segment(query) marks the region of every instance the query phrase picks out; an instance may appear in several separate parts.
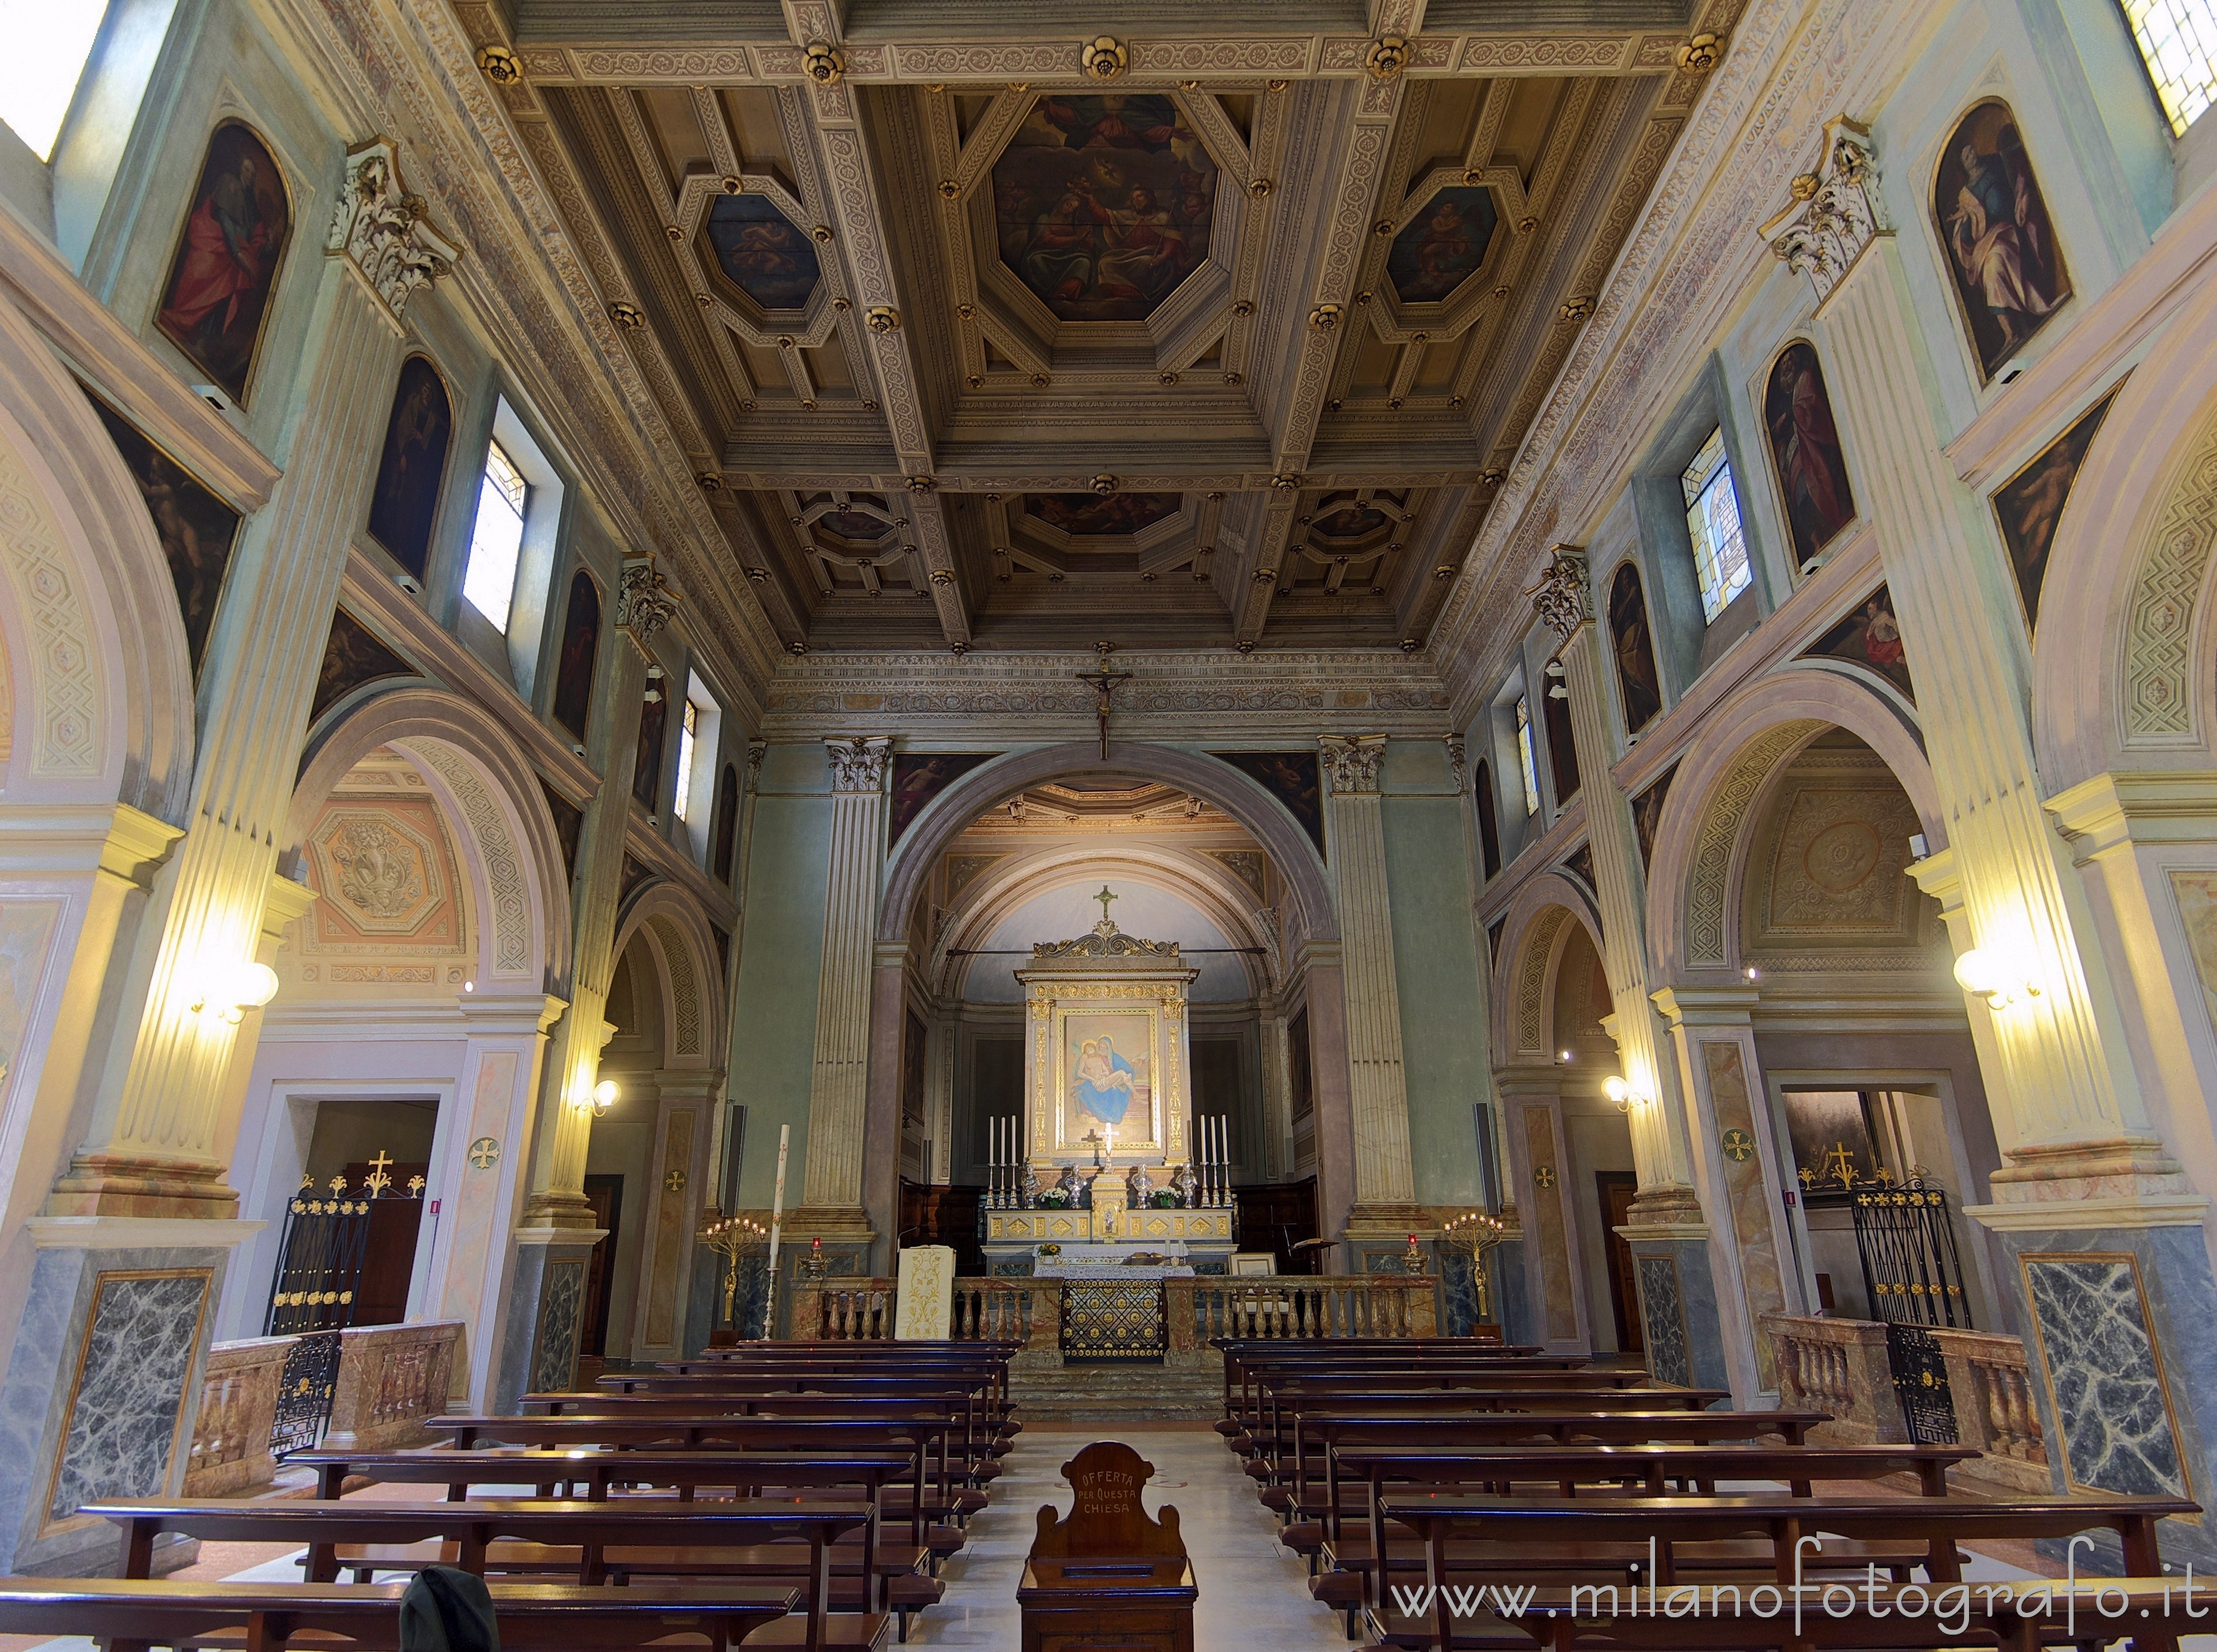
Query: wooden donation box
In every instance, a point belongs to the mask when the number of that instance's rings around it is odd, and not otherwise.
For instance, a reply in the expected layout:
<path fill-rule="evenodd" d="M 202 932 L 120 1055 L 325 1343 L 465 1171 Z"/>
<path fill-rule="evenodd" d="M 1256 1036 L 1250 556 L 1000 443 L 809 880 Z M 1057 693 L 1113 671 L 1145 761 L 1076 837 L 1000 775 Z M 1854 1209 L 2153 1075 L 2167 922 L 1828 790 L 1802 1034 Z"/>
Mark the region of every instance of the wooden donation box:
<path fill-rule="evenodd" d="M 1127 1445 L 1096 1441 L 1060 1470 L 1073 1489 L 1074 1507 L 1068 1519 L 1059 1519 L 1051 1505 L 1039 1511 L 1038 1530 L 1016 1593 L 1022 1612 L 1022 1652 L 1192 1652 L 1193 1609 L 1198 1593 L 1173 1507 L 1164 1506 L 1158 1520 L 1145 1513 L 1140 1493 L 1155 1470 Z"/>

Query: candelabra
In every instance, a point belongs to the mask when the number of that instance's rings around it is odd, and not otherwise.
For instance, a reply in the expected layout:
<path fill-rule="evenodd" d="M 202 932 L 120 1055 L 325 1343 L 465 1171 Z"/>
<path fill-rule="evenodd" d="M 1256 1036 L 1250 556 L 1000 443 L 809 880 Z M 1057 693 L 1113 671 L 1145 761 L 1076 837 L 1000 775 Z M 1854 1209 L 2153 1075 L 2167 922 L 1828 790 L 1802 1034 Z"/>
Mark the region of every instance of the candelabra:
<path fill-rule="evenodd" d="M 740 1258 L 766 1252 L 769 1230 L 747 1217 L 726 1217 L 706 1227 L 697 1236 L 699 1242 L 726 1259 L 723 1293 L 722 1323 L 733 1327 Z"/>
<path fill-rule="evenodd" d="M 1476 1298 L 1476 1316 L 1479 1323 L 1491 1323 L 1489 1273 L 1485 1260 L 1489 1253 L 1507 1239 L 1508 1226 L 1499 1216 L 1473 1210 L 1447 1223 L 1441 1230 L 1439 1243 L 1443 1247 L 1469 1256 Z"/>

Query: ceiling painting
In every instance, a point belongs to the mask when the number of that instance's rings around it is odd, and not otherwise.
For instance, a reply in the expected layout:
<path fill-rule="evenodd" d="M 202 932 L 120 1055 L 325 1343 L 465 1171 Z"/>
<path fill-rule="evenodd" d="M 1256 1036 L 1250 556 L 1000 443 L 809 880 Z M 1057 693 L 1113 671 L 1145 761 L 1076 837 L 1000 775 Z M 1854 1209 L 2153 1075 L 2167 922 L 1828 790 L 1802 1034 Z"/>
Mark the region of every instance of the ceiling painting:
<path fill-rule="evenodd" d="M 1027 500 L 1027 513 L 1036 521 L 1073 538 L 1122 536 L 1141 533 L 1176 514 L 1182 503 L 1180 494 L 1169 492 L 1117 494 L 1064 493 L 1029 496 Z"/>
<path fill-rule="evenodd" d="M 1386 262 L 1386 274 L 1404 304 L 1443 302 L 1481 268 L 1498 226 L 1498 216 L 1491 190 L 1481 187 L 1458 187 L 1439 190 L 1394 239 Z"/>
<path fill-rule="evenodd" d="M 794 310 L 805 306 L 820 280 L 820 266 L 814 243 L 766 198 L 753 194 L 726 194 L 716 200 L 707 216 L 706 234 L 719 269 L 765 311 Z"/>

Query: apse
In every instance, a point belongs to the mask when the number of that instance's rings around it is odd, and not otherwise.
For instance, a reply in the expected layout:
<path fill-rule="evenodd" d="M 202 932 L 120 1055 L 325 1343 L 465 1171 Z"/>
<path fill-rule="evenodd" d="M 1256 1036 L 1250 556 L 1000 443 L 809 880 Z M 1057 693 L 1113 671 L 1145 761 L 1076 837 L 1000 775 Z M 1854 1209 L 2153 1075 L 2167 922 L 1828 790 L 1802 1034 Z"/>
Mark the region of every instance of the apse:
<path fill-rule="evenodd" d="M 1189 965 L 1201 971 L 1189 996 L 1195 1002 L 1238 1002 L 1254 996 L 1233 942 L 1192 903 L 1176 893 L 1121 878 L 1113 871 L 1083 872 L 1069 883 L 1032 897 L 1002 920 L 980 946 L 981 955 L 973 959 L 962 993 L 966 1002 L 1017 1003 L 1023 994 L 1012 972 L 1028 961 L 1033 944 L 1065 940 L 1092 929 L 1102 913 L 1093 894 L 1104 885 L 1113 891 L 1110 916 L 1123 933 L 1146 940 L 1177 941 Z"/>

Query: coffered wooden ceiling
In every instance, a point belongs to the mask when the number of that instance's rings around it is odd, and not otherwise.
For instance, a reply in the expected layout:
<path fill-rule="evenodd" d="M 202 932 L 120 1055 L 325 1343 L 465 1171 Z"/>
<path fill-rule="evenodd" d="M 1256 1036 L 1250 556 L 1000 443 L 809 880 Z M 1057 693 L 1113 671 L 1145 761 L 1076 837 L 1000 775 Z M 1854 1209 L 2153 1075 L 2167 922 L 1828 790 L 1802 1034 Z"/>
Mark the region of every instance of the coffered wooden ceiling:
<path fill-rule="evenodd" d="M 1728 29 L 1731 0 L 1402 0 L 1078 6 L 1010 0 L 525 0 L 457 7 L 479 43 L 511 48 L 522 73 L 508 102 L 726 533 L 731 564 L 791 651 L 1124 646 L 1419 647 L 1503 475 L 1683 123 L 1701 79 L 1674 65 L 1691 35 Z"/>

